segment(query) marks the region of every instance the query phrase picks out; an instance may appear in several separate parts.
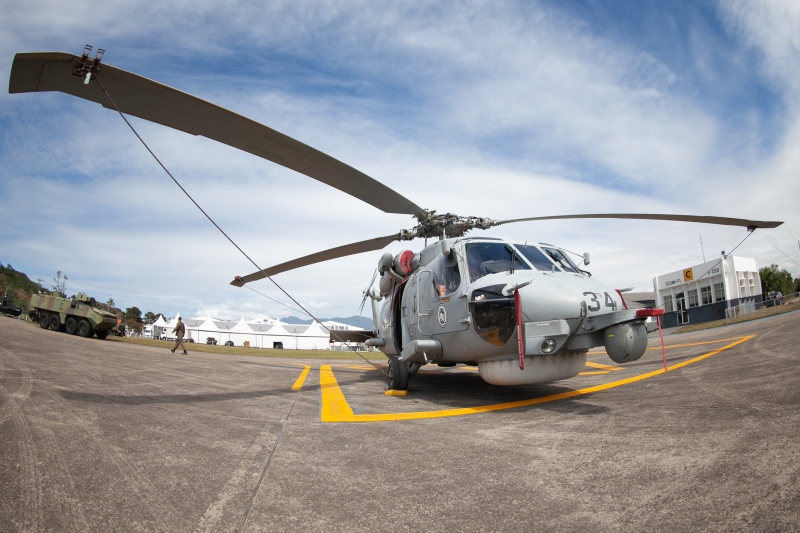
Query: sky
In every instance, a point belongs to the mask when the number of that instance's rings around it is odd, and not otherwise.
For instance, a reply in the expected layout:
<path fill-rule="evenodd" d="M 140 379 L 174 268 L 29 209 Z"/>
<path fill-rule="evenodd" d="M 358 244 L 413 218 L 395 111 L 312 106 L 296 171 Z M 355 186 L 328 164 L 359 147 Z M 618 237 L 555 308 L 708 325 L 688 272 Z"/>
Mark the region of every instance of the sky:
<path fill-rule="evenodd" d="M 0 1 L 0 71 L 8 76 L 15 53 L 45 51 L 81 52 L 86 43 L 106 50 L 104 62 L 180 89 L 254 119 L 353 166 L 427 209 L 500 219 L 565 214 L 614 212 L 673 213 L 785 221 L 778 229 L 756 231 L 734 253 L 800 273 L 800 4 L 791 0 L 666 2 L 644 1 L 338 2 L 282 1 L 72 2 L 69 10 L 50 0 Z M 0 262 L 51 284 L 57 270 L 68 275 L 68 293 L 82 291 L 120 306 L 173 315 L 229 318 L 301 315 L 252 291 L 229 286 L 230 279 L 255 269 L 197 210 L 142 147 L 117 113 L 61 93 L 6 94 L 0 97 Z M 167 167 L 223 229 L 263 268 L 328 248 L 413 228 L 415 220 L 406 215 L 388 214 L 307 177 L 213 141 L 133 118 L 133 125 Z M 591 252 L 593 276 L 613 287 L 652 291 L 652 277 L 704 262 L 734 248 L 747 234 L 746 229 L 674 222 L 573 220 L 512 224 L 476 234 L 552 243 L 580 253 Z M 370 252 L 279 274 L 274 279 L 317 316 L 354 316 L 382 252 Z M 266 279 L 251 286 L 272 299 L 294 305 Z M 390 245 L 387 251 L 421 250 L 421 240 Z"/>

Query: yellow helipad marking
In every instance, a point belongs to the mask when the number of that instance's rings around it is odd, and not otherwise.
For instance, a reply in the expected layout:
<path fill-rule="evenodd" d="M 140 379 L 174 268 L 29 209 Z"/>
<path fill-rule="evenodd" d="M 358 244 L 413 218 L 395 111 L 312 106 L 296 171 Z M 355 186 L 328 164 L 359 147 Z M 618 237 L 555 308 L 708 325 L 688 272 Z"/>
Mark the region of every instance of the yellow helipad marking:
<path fill-rule="evenodd" d="M 304 368 L 300 375 L 292 386 L 291 390 L 300 390 L 303 385 L 306 378 L 309 372 L 311 367 L 307 365 L 304 365 Z"/>
<path fill-rule="evenodd" d="M 586 366 L 594 368 L 602 369 L 612 371 L 616 371 L 625 370 L 625 367 L 614 366 L 598 363 L 586 361 Z"/>
<path fill-rule="evenodd" d="M 581 376 L 592 375 L 601 375 L 610 373 L 610 371 L 583 371 L 585 372 L 581 372 L 577 375 Z"/>
<path fill-rule="evenodd" d="M 668 349 L 675 348 L 687 347 L 703 345 L 714 344 L 730 341 L 736 340 L 740 337 L 733 337 L 735 338 L 722 339 L 710 341 L 697 342 L 693 343 L 689 343 L 670 345 L 666 345 L 664 348 Z M 604 355 L 607 353 L 604 351 L 599 351 L 595 352 L 588 352 L 589 355 Z M 662 348 L 660 344 L 659 345 L 647 348 L 648 351 L 655 350 L 661 350 Z"/>
<path fill-rule="evenodd" d="M 650 372 L 620 380 L 585 388 L 531 399 L 481 406 L 462 408 L 414 412 L 367 414 L 354 414 L 345 398 L 329 365 L 320 366 L 320 385 L 322 398 L 321 421 L 326 422 L 372 422 L 423 419 L 468 415 L 509 409 L 541 404 L 598 392 L 647 379 L 665 373 L 663 368 Z M 694 358 L 669 366 L 667 370 L 674 370 L 698 362 L 741 344 L 755 337 L 757 335 L 748 335 L 720 348 Z"/>

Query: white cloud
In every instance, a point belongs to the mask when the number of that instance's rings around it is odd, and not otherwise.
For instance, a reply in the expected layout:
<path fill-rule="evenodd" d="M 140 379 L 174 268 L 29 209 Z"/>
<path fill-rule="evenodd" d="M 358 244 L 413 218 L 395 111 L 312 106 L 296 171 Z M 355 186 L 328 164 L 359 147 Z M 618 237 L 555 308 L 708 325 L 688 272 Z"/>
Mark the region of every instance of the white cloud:
<path fill-rule="evenodd" d="M 193 92 L 293 136 L 369 174 L 424 207 L 500 219 L 581 212 L 672 212 L 787 220 L 786 228 L 800 229 L 797 213 L 800 125 L 796 113 L 796 34 L 790 32 L 796 9 L 740 3 L 721 4 L 731 34 L 763 53 L 763 61 L 743 68 L 767 75 L 790 111 L 780 121 L 781 134 L 768 152 L 759 148 L 758 114 L 750 131 L 734 130 L 705 99 L 680 89 L 684 74 L 630 43 L 604 36 L 553 8 L 506 3 L 470 3 L 457 7 L 425 4 L 229 3 L 221 17 L 219 3 L 166 3 L 143 8 L 140 3 L 80 4 L 66 13 L 43 1 L 33 7 L 7 3 L 0 39 L 0 67 L 8 71 L 14 51 L 58 48 L 77 52 L 84 39 L 108 48 L 108 62 Z M 151 311 L 232 318 L 300 314 L 228 283 L 232 278 L 255 270 L 178 191 L 113 112 L 61 95 L 0 95 L 0 152 L 3 156 L 0 224 L 1 260 L 48 280 L 58 268 L 70 275 L 70 287 Z M 410 217 L 386 214 L 305 177 L 214 142 L 135 120 L 137 129 L 197 201 L 260 266 L 268 266 L 331 247 L 391 233 L 414 225 Z M 648 289 L 652 276 L 701 262 L 700 233 L 710 257 L 742 240 L 745 230 L 685 224 L 571 221 L 508 225 L 489 232 L 522 240 L 554 242 L 576 252 L 591 251 L 594 276 L 613 285 Z M 333 316 L 354 315 L 381 251 L 283 273 L 275 279 L 308 308 Z M 790 264 L 766 239 L 790 251 L 788 230 L 757 231 L 740 250 L 766 263 Z M 253 287 L 282 302 L 293 305 L 266 280 Z M 247 59 L 241 70 L 216 59 L 235 60 L 234 50 Z M 90 8 L 95 22 L 90 30 L 77 32 Z M 392 244 L 390 251 L 422 247 L 418 242 Z"/>

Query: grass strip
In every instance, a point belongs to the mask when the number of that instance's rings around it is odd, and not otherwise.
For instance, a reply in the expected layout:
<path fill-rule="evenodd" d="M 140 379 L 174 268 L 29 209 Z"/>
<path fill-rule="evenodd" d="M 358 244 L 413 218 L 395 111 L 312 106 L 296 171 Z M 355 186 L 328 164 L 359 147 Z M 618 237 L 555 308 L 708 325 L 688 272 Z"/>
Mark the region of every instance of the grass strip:
<path fill-rule="evenodd" d="M 232 347 L 220 345 L 212 345 L 184 342 L 188 352 L 195 352 L 266 357 L 293 359 L 362 360 L 359 356 L 352 352 L 345 352 L 321 350 L 264 349 L 257 348 Z M 117 337 L 109 336 L 106 340 L 116 342 L 170 349 L 174 346 L 174 341 L 166 341 L 154 339 L 131 337 Z M 385 359 L 384 355 L 379 352 L 361 352 L 369 359 Z"/>

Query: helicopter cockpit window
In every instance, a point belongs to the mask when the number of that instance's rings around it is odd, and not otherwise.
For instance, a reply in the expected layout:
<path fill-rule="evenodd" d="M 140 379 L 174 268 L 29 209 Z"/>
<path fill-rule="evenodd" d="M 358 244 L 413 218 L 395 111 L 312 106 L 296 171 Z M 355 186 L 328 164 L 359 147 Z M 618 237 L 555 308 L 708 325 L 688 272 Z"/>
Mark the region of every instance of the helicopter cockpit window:
<path fill-rule="evenodd" d="M 461 284 L 461 276 L 455 252 L 452 252 L 450 256 L 446 256 L 442 255 L 438 257 L 431 263 L 430 268 L 433 273 L 434 288 L 437 296 L 443 297 L 456 291 Z"/>
<path fill-rule="evenodd" d="M 577 273 L 578 269 L 567 257 L 561 250 L 555 248 L 545 247 L 541 247 L 547 255 L 566 272 Z"/>
<path fill-rule="evenodd" d="M 530 266 L 520 258 L 519 253 L 510 245 L 500 242 L 473 242 L 467 244 L 466 251 L 469 274 L 472 282 L 490 274 L 508 272 L 512 270 L 530 270 Z"/>
<path fill-rule="evenodd" d="M 516 245 L 516 247 L 520 252 L 537 270 L 544 271 L 551 271 L 553 267 L 553 261 L 550 260 L 547 255 L 536 247 L 531 245 Z"/>

